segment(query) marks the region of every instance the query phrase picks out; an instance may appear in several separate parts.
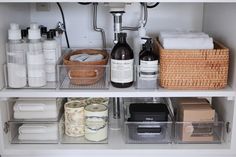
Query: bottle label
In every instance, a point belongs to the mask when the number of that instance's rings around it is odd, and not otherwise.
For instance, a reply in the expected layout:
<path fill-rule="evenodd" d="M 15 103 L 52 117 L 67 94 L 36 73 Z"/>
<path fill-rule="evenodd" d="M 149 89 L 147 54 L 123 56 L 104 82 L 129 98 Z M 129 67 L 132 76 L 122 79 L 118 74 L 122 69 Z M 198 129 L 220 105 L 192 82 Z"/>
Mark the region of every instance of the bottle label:
<path fill-rule="evenodd" d="M 140 78 L 142 79 L 149 80 L 153 80 L 157 79 L 158 69 L 158 60 L 152 61 L 146 61 L 140 60 L 140 72 L 139 70 Z"/>
<path fill-rule="evenodd" d="M 57 50 L 55 49 L 44 49 L 44 53 L 45 61 L 47 64 L 55 64 L 57 60 Z"/>
<path fill-rule="evenodd" d="M 111 81 L 117 83 L 128 83 L 133 81 L 133 69 L 134 59 L 126 60 L 119 60 L 111 59 Z"/>

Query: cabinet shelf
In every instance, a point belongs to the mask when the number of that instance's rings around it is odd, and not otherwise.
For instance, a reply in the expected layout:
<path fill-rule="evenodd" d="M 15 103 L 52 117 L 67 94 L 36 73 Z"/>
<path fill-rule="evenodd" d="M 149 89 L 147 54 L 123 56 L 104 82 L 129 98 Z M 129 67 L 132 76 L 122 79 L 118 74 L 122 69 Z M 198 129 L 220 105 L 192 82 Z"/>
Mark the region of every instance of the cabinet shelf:
<path fill-rule="evenodd" d="M 124 89 L 120 89 L 112 87 L 108 89 L 100 90 L 88 90 L 84 89 L 80 90 L 74 90 L 44 89 L 37 90 L 31 89 L 2 89 L 0 92 L 0 98 L 17 97 L 36 97 L 34 96 L 41 97 L 227 97 L 228 99 L 232 99 L 235 95 L 235 91 L 230 87 L 225 87 L 227 88 L 216 90 L 170 90 L 161 88 L 154 90 L 134 89 L 136 88 L 132 87 Z"/>
<path fill-rule="evenodd" d="M 19 154 L 24 155 L 32 154 L 36 155 L 40 155 L 47 154 L 45 155 L 54 154 L 66 155 L 71 154 L 79 154 L 83 156 L 96 154 L 99 155 L 104 155 L 104 152 L 108 156 L 109 154 L 114 156 L 114 152 L 117 156 L 124 155 L 128 156 L 131 155 L 142 156 L 141 154 L 145 155 L 149 154 L 149 156 L 154 156 L 157 154 L 166 154 L 171 150 L 172 153 L 185 154 L 183 153 L 189 152 L 189 155 L 194 152 L 191 150 L 202 150 L 194 153 L 200 155 L 201 153 L 218 154 L 229 150 L 230 146 L 226 144 L 213 144 L 209 145 L 205 144 L 192 145 L 182 144 L 144 144 L 146 145 L 140 144 L 125 144 L 121 131 L 110 130 L 110 136 L 108 144 L 46 144 L 48 145 L 43 144 L 27 145 L 29 144 L 19 145 L 7 145 L 5 151 L 7 152 L 4 154 L 15 155 Z"/>
<path fill-rule="evenodd" d="M 231 2 L 235 2 L 235 0 L 157 0 L 159 1 L 153 0 L 142 0 L 142 2 L 204 2 L 204 3 L 211 2 L 225 2 L 223 3 Z M 0 0 L 0 4 L 2 2 L 35 2 L 33 3 L 38 2 L 76 2 L 77 4 L 78 0 Z M 129 1 L 125 0 L 105 0 L 107 1 L 103 0 L 81 0 L 78 2 L 123 2 L 127 3 L 132 2 L 141 2 L 140 0 L 127 0 Z"/>

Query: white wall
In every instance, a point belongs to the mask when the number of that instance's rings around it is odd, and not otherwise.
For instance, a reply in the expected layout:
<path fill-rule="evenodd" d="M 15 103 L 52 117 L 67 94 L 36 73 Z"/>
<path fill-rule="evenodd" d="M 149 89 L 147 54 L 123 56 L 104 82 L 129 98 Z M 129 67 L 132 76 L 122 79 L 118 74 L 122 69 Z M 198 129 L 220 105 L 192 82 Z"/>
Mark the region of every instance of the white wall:
<path fill-rule="evenodd" d="M 209 33 L 216 39 L 220 41 L 226 45 L 230 50 L 230 58 L 229 83 L 232 87 L 236 88 L 236 80 L 235 82 L 236 74 L 236 70 L 235 66 L 236 58 L 235 51 L 236 53 L 236 43 L 235 45 L 236 37 L 236 23 L 235 19 L 236 13 L 236 5 L 235 3 L 233 4 L 206 4 L 204 8 L 204 31 L 208 32 Z"/>
<path fill-rule="evenodd" d="M 29 24 L 30 20 L 30 5 L 26 4 L 21 4 L 17 3 L 11 4 L 6 4 L 2 3 L 4 4 L 0 4 L 0 20 L 1 18 L 0 27 L 0 54 L 4 54 L 0 56 L 0 73 L 3 74 L 3 66 L 2 66 L 5 62 L 5 45 L 7 38 L 7 31 L 9 27 L 9 24 L 13 22 L 17 23 L 23 26 L 25 26 Z M 3 86 L 4 79 L 4 75 L 0 75 L 0 88 L 4 87 Z"/>
<path fill-rule="evenodd" d="M 147 27 L 148 34 L 152 34 L 155 37 L 160 30 L 173 29 L 202 30 L 203 4 L 199 3 L 177 3 L 161 3 L 159 6 L 153 9 L 149 9 L 149 17 Z M 62 6 L 64 10 L 70 43 L 72 47 L 102 47 L 102 43 L 100 33 L 93 31 L 92 26 L 92 5 L 86 6 L 80 5 L 76 3 L 63 3 Z M 51 8 L 50 12 L 37 12 L 34 4 L 31 5 L 31 21 L 40 23 L 49 27 L 55 27 L 56 23 L 61 20 L 61 15 L 55 3 L 51 4 Z M 107 34 L 107 41 L 110 47 L 112 47 L 113 36 L 112 32 L 113 28 L 113 20 L 112 16 L 109 12 L 109 8 L 103 4 L 99 4 L 98 11 L 98 27 L 104 27 Z M 127 6 L 126 10 L 127 14 L 124 14 L 123 19 L 124 25 L 129 26 L 133 26 L 137 25 L 140 17 L 140 7 L 139 3 L 135 3 Z M 137 33 L 132 32 L 128 35 L 130 37 Z M 65 42 L 63 44 L 65 47 Z"/>
<path fill-rule="evenodd" d="M 235 90 L 236 88 L 236 83 L 235 79 L 236 75 L 236 70 L 235 65 L 236 59 L 235 55 L 236 49 L 236 43 L 235 45 L 236 37 L 236 23 L 235 19 L 236 13 L 236 4 L 231 4 L 227 3 L 229 4 L 206 4 L 204 7 L 204 25 L 203 30 L 211 34 L 216 39 L 222 42 L 226 46 L 229 48 L 230 52 L 230 59 L 229 82 L 228 84 L 232 86 Z M 235 132 L 233 135 L 232 133 L 231 143 L 231 147 L 234 148 L 236 147 L 236 137 Z M 229 109 L 233 110 L 234 115 L 233 124 L 231 124 L 233 128 L 231 129 L 235 130 L 236 124 L 236 117 L 235 112 L 236 114 L 236 108 L 234 107 L 235 108 Z M 223 105 L 227 105 L 229 104 L 225 104 L 222 102 Z M 236 103 L 234 103 L 235 107 Z M 229 114 L 230 116 L 230 111 Z"/>

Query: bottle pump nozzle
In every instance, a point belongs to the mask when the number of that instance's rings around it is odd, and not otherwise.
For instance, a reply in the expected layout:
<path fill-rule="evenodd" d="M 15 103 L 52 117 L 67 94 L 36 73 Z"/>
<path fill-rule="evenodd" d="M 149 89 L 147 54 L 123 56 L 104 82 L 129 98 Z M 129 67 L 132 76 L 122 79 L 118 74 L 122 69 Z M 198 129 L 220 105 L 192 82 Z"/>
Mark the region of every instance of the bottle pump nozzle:
<path fill-rule="evenodd" d="M 145 43 L 144 45 L 147 51 L 151 51 L 152 49 L 152 38 L 141 38 L 147 41 Z"/>

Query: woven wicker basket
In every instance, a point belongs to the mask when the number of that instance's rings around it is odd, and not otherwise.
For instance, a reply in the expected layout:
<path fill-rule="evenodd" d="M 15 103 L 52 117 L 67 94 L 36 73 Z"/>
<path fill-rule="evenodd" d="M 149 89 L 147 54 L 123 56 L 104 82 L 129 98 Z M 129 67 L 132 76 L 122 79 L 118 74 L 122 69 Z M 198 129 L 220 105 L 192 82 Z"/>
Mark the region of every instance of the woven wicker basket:
<path fill-rule="evenodd" d="M 157 53 L 159 52 L 160 58 L 160 86 L 164 88 L 173 89 L 217 89 L 224 88 L 227 84 L 228 75 L 229 57 L 229 49 L 217 42 L 214 42 L 214 50 L 176 50 L 164 49 L 161 45 L 158 40 L 154 40 L 154 48 Z"/>
<path fill-rule="evenodd" d="M 73 51 L 65 55 L 63 59 L 63 64 L 67 66 L 68 74 L 71 83 L 75 85 L 89 85 L 94 84 L 100 80 L 103 77 L 104 73 L 106 67 L 105 67 L 108 62 L 108 60 L 109 56 L 107 52 L 102 50 L 86 49 L 82 49 L 84 50 L 79 50 Z M 95 54 L 101 54 L 104 56 L 102 60 L 98 61 L 83 62 L 75 61 L 70 61 L 70 56 L 78 54 L 82 54 L 80 53 Z"/>

